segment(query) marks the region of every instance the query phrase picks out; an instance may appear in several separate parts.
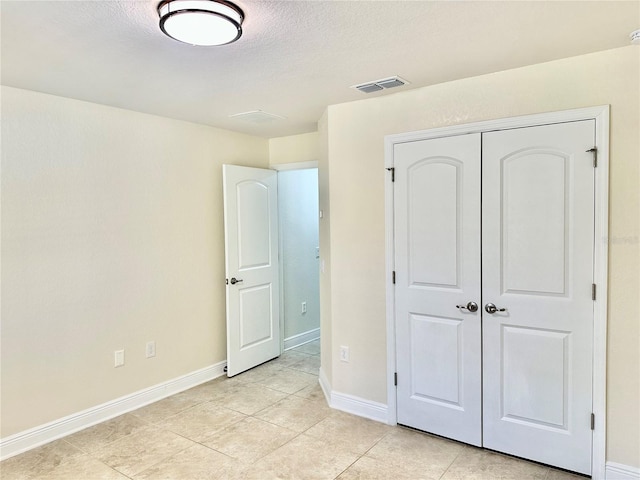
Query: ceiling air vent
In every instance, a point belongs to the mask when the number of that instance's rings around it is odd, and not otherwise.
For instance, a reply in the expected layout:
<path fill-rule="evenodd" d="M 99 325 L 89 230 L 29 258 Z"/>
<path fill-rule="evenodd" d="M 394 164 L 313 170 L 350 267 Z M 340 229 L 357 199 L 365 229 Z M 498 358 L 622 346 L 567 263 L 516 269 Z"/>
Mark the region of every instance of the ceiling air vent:
<path fill-rule="evenodd" d="M 384 89 L 383 88 L 383 87 L 374 83 L 370 83 L 368 84 L 358 85 L 353 88 L 355 88 L 364 93 L 370 93 Z"/>
<path fill-rule="evenodd" d="M 228 117 L 236 119 L 249 123 L 256 124 L 262 124 L 269 123 L 280 120 L 284 120 L 286 117 L 266 112 L 259 110 L 250 111 L 231 115 Z"/>
<path fill-rule="evenodd" d="M 352 86 L 351 88 L 354 88 L 364 93 L 370 93 L 382 90 L 402 86 L 410 83 L 409 82 L 397 76 L 387 78 Z"/>

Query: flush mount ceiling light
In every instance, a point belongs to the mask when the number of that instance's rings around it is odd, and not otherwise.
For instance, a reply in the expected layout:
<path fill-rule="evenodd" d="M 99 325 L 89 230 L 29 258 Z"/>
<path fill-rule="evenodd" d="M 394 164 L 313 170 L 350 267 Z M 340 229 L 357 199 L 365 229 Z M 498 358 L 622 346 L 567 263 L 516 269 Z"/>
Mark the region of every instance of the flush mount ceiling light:
<path fill-rule="evenodd" d="M 633 44 L 640 44 L 640 29 L 633 31 L 630 35 L 632 45 Z"/>
<path fill-rule="evenodd" d="M 234 4 L 225 0 L 164 0 L 158 6 L 158 13 L 160 17 L 160 28 L 166 35 L 180 42 L 202 46 L 211 46 L 229 44 L 239 39 L 242 34 L 242 23 L 244 19 L 243 11 Z"/>

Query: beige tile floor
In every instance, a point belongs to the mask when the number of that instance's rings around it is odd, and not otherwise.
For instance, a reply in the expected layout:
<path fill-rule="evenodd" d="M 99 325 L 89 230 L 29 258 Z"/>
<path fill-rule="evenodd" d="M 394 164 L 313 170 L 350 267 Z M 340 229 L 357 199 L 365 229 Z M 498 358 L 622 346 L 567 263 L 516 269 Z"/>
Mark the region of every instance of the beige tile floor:
<path fill-rule="evenodd" d="M 120 480 L 291 479 L 506 479 L 575 480 L 584 478 L 537 464 L 498 454 L 400 427 L 393 427 L 330 409 L 318 384 L 319 342 L 313 342 L 285 353 L 279 358 L 231 379 L 223 377 L 12 458 L 0 463 L 0 479 Z"/>

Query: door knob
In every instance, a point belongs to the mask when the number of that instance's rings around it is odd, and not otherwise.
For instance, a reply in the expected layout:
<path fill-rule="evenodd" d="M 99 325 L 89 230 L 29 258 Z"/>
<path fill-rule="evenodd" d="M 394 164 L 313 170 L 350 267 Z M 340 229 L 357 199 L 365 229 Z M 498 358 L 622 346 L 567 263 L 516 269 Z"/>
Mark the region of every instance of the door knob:
<path fill-rule="evenodd" d="M 479 309 L 477 303 L 473 302 L 469 302 L 465 305 L 456 305 L 456 309 L 457 308 L 461 310 L 467 310 L 471 312 L 475 312 Z"/>
<path fill-rule="evenodd" d="M 232 278 L 231 278 L 230 282 L 233 286 L 234 285 L 237 283 L 243 282 L 243 280 L 241 279 L 237 279 L 234 277 Z"/>
<path fill-rule="evenodd" d="M 506 308 L 498 308 L 492 303 L 487 303 L 485 306 L 485 311 L 490 314 L 493 314 L 497 312 L 502 312 L 506 311 Z"/>

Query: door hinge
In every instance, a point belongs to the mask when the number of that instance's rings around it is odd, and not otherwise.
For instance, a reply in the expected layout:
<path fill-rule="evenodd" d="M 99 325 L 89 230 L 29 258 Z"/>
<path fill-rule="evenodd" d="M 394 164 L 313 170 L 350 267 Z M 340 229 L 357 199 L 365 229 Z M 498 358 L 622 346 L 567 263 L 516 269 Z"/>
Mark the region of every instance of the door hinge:
<path fill-rule="evenodd" d="M 591 430 L 595 430 L 595 414 L 593 413 L 591 413 L 591 425 L 590 423 Z"/>
<path fill-rule="evenodd" d="M 395 284 L 396 284 L 396 273 L 394 270 L 392 273 L 392 283 Z"/>
<path fill-rule="evenodd" d="M 596 299 L 596 284 L 592 284 L 592 300 L 595 301 Z"/>
<path fill-rule="evenodd" d="M 394 374 L 394 386 L 397 386 L 398 382 L 397 384 L 398 376 L 396 371 Z"/>
<path fill-rule="evenodd" d="M 586 151 L 587 153 L 592 152 L 593 154 L 593 167 L 596 168 L 597 166 L 597 161 L 598 151 L 597 147 L 594 146 L 594 147 Z"/>
<path fill-rule="evenodd" d="M 394 167 L 390 167 L 385 169 L 391 172 L 391 181 L 394 182 L 395 182 L 395 169 Z"/>

